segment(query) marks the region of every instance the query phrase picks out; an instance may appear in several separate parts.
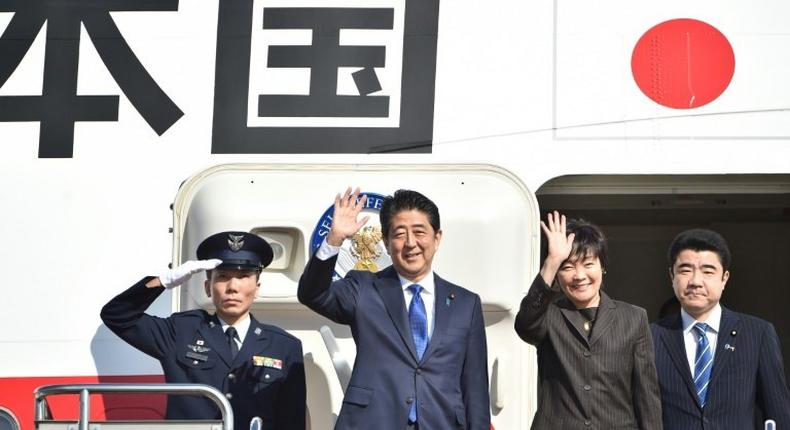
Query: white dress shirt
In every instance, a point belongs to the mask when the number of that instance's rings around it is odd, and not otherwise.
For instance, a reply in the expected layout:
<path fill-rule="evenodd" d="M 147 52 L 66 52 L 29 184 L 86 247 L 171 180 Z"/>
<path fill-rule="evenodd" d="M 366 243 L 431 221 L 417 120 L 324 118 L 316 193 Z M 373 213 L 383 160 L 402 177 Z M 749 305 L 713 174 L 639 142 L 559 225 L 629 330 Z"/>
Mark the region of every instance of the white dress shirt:
<path fill-rule="evenodd" d="M 419 284 L 422 288 L 420 295 L 424 303 L 426 310 L 428 335 L 430 341 L 434 325 L 435 289 L 433 270 L 423 278 L 414 282 L 411 281 L 398 274 L 403 292 L 407 313 L 412 299 L 412 294 L 408 287 L 413 284 Z M 327 243 L 325 238 L 320 247 L 316 252 L 316 257 L 321 260 L 324 261 L 336 255 L 340 252 L 340 246 L 334 246 Z"/>
<path fill-rule="evenodd" d="M 706 333 L 714 359 L 716 350 L 718 334 L 720 329 L 721 315 L 722 312 L 721 307 L 718 303 L 705 321 L 698 321 L 684 310 L 681 308 L 681 313 L 684 341 L 686 353 L 692 377 L 694 376 L 697 346 L 697 332 L 693 327 L 698 322 L 706 323 L 708 326 Z"/>
<path fill-rule="evenodd" d="M 251 324 L 251 320 L 248 313 L 245 318 L 232 326 L 236 329 L 238 335 L 235 339 L 237 345 L 239 350 L 241 350 L 242 345 Z M 223 332 L 225 332 L 230 325 L 217 315 L 217 317 L 221 325 Z"/>

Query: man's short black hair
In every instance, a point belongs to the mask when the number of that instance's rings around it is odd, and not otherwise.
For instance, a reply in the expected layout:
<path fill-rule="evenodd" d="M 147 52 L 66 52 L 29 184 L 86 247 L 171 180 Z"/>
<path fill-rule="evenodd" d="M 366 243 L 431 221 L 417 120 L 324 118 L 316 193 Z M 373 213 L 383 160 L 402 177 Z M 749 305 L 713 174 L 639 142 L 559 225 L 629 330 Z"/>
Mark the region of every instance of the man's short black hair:
<path fill-rule="evenodd" d="M 379 215 L 382 232 L 385 238 L 388 238 L 392 218 L 402 211 L 417 210 L 424 213 L 427 217 L 431 226 L 436 234 L 440 229 L 440 221 L 439 210 L 435 203 L 421 193 L 411 190 L 399 189 L 391 196 L 387 196 L 383 201 Z"/>
<path fill-rule="evenodd" d="M 587 257 L 598 257 L 602 268 L 605 269 L 608 265 L 608 247 L 606 238 L 601 229 L 597 226 L 583 219 L 569 219 L 566 224 L 566 234 L 575 234 L 571 252 L 567 261 L 577 261 L 582 260 Z"/>
<path fill-rule="evenodd" d="M 731 261 L 731 254 L 726 241 L 720 234 L 714 231 L 706 229 L 691 229 L 682 232 L 675 237 L 669 246 L 668 255 L 668 260 L 670 268 L 674 267 L 677 258 L 680 253 L 685 250 L 700 251 L 711 251 L 718 255 L 724 271 L 728 271 Z"/>

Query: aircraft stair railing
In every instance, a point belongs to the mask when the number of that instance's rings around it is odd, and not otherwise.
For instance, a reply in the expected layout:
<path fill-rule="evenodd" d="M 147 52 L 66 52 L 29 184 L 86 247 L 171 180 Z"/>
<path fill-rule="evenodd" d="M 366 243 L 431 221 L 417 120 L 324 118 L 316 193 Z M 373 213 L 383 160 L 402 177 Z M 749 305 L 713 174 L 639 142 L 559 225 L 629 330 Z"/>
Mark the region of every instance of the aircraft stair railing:
<path fill-rule="evenodd" d="M 210 386 L 199 384 L 88 384 L 48 385 L 37 388 L 34 393 L 35 401 L 35 429 L 40 430 L 203 430 L 233 430 L 234 417 L 231 405 L 222 393 Z M 208 398 L 217 406 L 221 413 L 221 420 L 124 420 L 90 421 L 90 394 L 106 394 L 108 393 L 198 395 Z M 79 417 L 77 421 L 65 421 L 52 419 L 47 402 L 47 396 L 79 393 Z"/>

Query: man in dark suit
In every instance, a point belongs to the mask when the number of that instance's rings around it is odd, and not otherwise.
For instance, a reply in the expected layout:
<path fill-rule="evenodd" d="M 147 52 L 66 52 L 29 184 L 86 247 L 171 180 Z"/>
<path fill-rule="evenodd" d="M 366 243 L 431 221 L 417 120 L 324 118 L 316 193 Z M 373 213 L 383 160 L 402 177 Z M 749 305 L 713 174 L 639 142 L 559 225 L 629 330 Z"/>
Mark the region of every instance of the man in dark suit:
<path fill-rule="evenodd" d="M 198 383 L 213 386 L 224 393 L 233 408 L 235 429 L 249 428 L 251 418 L 258 416 L 263 420 L 262 430 L 305 429 L 305 379 L 301 341 L 277 327 L 260 323 L 249 313 L 258 291 L 261 270 L 271 262 L 273 255 L 270 245 L 257 235 L 241 232 L 222 232 L 203 240 L 197 250 L 198 261 L 189 261 L 159 277 L 146 277 L 107 303 L 101 311 L 102 320 L 114 333 L 139 350 L 159 360 L 168 383 Z M 143 313 L 164 290 L 185 283 L 194 273 L 209 270 L 204 286 L 216 309 L 215 315 L 201 310 L 182 311 L 164 319 Z M 208 398 L 172 395 L 168 399 L 166 416 L 170 419 L 219 419 L 219 411 Z"/>
<path fill-rule="evenodd" d="M 363 227 L 368 218 L 357 219 L 366 199 L 350 188 L 336 197 L 331 229 L 324 242 L 309 262 L 299 282 L 298 299 L 318 313 L 338 323 L 350 325 L 357 349 L 354 367 L 335 428 L 342 430 L 360 429 L 399 430 L 408 429 L 435 430 L 463 429 L 488 430 L 490 424 L 486 338 L 480 298 L 476 294 L 444 280 L 432 271 L 432 261 L 442 237 L 438 209 L 435 204 L 420 193 L 401 189 L 385 199 L 379 212 L 384 242 L 393 264 L 380 272 L 350 271 L 344 279 L 332 283 L 332 275 L 340 245 Z"/>
<path fill-rule="evenodd" d="M 663 420 L 665 428 L 673 430 L 690 430 L 705 429 L 726 430 L 763 429 L 762 420 L 775 419 L 778 429 L 790 428 L 790 398 L 783 368 L 779 340 L 773 325 L 756 317 L 731 311 L 718 304 L 728 279 L 731 256 L 726 241 L 717 232 L 701 229 L 683 231 L 674 239 L 669 248 L 670 276 L 675 294 L 681 305 L 680 313 L 665 318 L 651 325 L 656 351 L 656 361 L 663 405 Z"/>

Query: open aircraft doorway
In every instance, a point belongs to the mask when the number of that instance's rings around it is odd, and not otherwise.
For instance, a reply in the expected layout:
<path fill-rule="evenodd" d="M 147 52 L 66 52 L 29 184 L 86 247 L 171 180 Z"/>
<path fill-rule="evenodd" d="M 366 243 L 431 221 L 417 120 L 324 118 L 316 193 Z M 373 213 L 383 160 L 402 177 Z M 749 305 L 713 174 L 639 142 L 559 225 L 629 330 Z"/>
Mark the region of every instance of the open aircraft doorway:
<path fill-rule="evenodd" d="M 722 298 L 723 306 L 760 317 L 774 324 L 782 344 L 785 372 L 790 368 L 790 314 L 786 311 L 790 300 L 790 277 L 786 275 L 790 254 L 790 175 L 580 175 L 555 178 L 545 183 L 536 193 L 542 216 L 548 211 L 556 209 L 571 217 L 580 217 L 597 224 L 603 229 L 609 241 L 610 257 L 604 288 L 613 298 L 632 303 L 645 308 L 651 321 L 658 319 L 661 306 L 674 296 L 668 275 L 667 247 L 676 234 L 685 229 L 699 227 L 712 229 L 722 234 L 728 242 L 733 256 L 730 279 Z M 542 240 L 542 255 L 547 251 Z"/>
<path fill-rule="evenodd" d="M 302 340 L 307 386 L 308 427 L 317 430 L 331 429 L 337 419 L 356 356 L 356 346 L 349 326 L 337 324 L 305 307 L 297 299 L 297 283 L 311 254 L 318 248 L 331 227 L 333 197 L 351 184 L 360 185 L 367 198 L 363 213 L 369 217 L 368 226 L 380 229 L 379 214 L 384 197 L 402 188 L 419 190 L 434 200 L 441 209 L 442 247 L 434 262 L 435 271 L 450 279 L 457 279 L 481 297 L 487 340 L 490 397 L 493 428 L 501 429 L 526 428 L 538 405 L 534 395 L 537 376 L 537 358 L 533 348 L 521 341 L 512 330 L 519 303 L 537 270 L 538 238 L 537 205 L 534 194 L 513 173 L 493 165 L 411 164 L 344 164 L 330 165 L 244 163 L 213 166 L 186 180 L 174 200 L 173 264 L 197 258 L 194 251 L 203 238 L 220 231 L 244 231 L 259 235 L 273 245 L 275 258 L 260 276 L 261 287 L 250 312 L 260 321 L 281 327 Z M 364 238 L 345 241 L 334 274 L 340 278 L 363 261 L 365 270 L 375 271 L 390 264 L 380 236 L 373 247 L 355 248 L 354 242 Z M 213 310 L 213 303 L 204 292 L 204 278 L 196 276 L 179 288 L 173 312 L 201 308 Z M 452 308 L 453 293 L 436 304 Z M 466 341 L 456 338 L 450 342 Z"/>

